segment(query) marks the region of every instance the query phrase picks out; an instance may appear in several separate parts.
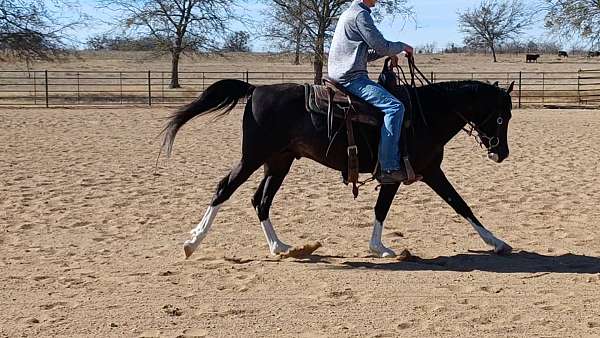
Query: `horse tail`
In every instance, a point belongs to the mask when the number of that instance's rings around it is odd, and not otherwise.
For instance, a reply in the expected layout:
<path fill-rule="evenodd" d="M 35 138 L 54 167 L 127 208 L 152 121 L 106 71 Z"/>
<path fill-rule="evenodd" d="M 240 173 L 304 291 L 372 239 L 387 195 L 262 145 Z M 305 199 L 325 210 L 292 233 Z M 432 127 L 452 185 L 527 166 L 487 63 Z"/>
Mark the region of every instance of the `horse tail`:
<path fill-rule="evenodd" d="M 181 108 L 168 117 L 168 122 L 161 134 L 164 134 L 161 150 L 169 157 L 171 154 L 175 137 L 180 128 L 186 123 L 197 116 L 202 116 L 216 111 L 223 110 L 216 116 L 222 116 L 230 112 L 237 104 L 240 99 L 250 96 L 256 87 L 246 82 L 230 79 L 225 79 L 217 82 L 209 86 L 199 97 L 189 104 Z"/>

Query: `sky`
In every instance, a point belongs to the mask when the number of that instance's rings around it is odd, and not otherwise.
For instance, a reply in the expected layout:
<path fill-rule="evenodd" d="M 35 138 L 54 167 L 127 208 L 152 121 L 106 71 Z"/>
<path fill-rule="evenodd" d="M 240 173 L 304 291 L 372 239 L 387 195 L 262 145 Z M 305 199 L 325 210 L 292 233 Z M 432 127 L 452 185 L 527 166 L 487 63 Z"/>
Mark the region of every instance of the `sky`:
<path fill-rule="evenodd" d="M 416 24 L 408 20 L 404 28 L 401 21 L 390 22 L 390 20 L 385 20 L 378 26 L 387 39 L 397 39 L 415 46 L 423 45 L 432 42 L 436 42 L 438 48 L 443 48 L 452 42 L 458 45 L 462 45 L 463 35 L 458 28 L 458 13 L 474 7 L 480 3 L 480 0 L 409 0 L 410 4 L 413 8 L 416 15 Z M 530 33 L 526 36 L 542 40 L 548 39 L 544 36 L 543 21 L 539 20 L 532 27 Z"/>
<path fill-rule="evenodd" d="M 463 36 L 459 31 L 457 22 L 458 12 L 476 6 L 482 0 L 407 0 L 414 10 L 416 21 L 399 18 L 386 18 L 377 25 L 387 39 L 393 41 L 401 41 L 416 47 L 435 42 L 438 48 L 444 48 L 451 42 L 462 46 Z M 96 0 L 79 0 L 84 12 L 92 15 L 93 22 L 90 28 L 77 32 L 79 40 L 85 42 L 89 37 L 112 28 L 102 21 L 110 21 L 111 13 L 96 8 Z M 261 21 L 261 11 L 266 6 L 256 0 L 245 0 L 240 11 L 257 21 Z M 540 41 L 546 41 L 552 38 L 544 32 L 542 19 L 540 18 L 532 27 L 530 31 L 524 38 L 530 38 Z M 270 49 L 268 42 L 258 39 L 252 39 L 251 46 L 253 51 L 266 51 Z M 248 30 L 252 33 L 252 28 L 246 28 L 240 24 L 234 24 L 232 28 L 236 30 Z M 532 0 L 527 0 L 526 2 L 531 4 Z"/>

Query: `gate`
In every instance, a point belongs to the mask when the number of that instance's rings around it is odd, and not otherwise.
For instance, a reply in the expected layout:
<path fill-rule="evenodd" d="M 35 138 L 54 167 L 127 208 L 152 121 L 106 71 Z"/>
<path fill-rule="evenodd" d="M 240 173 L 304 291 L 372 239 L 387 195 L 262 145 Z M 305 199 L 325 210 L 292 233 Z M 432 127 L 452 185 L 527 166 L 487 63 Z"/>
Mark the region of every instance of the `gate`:
<path fill-rule="evenodd" d="M 600 104 L 600 69 L 593 70 L 579 70 L 578 75 L 578 95 L 580 104 L 589 105 L 587 104 L 595 105 Z"/>

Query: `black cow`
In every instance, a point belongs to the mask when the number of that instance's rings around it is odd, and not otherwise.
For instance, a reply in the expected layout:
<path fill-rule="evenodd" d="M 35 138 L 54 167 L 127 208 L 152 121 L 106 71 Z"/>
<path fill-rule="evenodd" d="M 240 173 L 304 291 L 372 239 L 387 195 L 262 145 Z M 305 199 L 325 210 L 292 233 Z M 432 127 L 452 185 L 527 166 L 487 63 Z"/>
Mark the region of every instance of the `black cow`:
<path fill-rule="evenodd" d="M 559 57 L 567 57 L 568 59 L 568 53 L 565 51 L 559 51 L 558 54 Z"/>
<path fill-rule="evenodd" d="M 588 54 L 588 58 L 591 57 L 600 57 L 600 51 L 589 51 Z"/>
<path fill-rule="evenodd" d="M 541 56 L 538 54 L 526 54 L 526 62 L 536 62 L 537 64 L 537 59 Z"/>

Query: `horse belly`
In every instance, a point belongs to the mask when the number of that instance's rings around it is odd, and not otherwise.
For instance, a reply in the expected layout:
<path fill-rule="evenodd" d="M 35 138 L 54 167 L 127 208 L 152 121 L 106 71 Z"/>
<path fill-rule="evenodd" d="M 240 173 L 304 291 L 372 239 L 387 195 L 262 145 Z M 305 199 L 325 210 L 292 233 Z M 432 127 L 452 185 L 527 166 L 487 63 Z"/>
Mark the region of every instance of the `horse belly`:
<path fill-rule="evenodd" d="M 332 169 L 340 171 L 348 171 L 348 142 L 346 132 L 341 130 L 330 145 L 326 130 L 316 130 L 311 122 L 311 124 L 292 142 L 294 150 L 298 157 L 306 157 Z M 358 148 L 359 156 L 359 171 L 362 173 L 369 173 L 373 171 L 377 156 L 377 139 L 370 139 L 375 137 L 372 130 L 367 130 L 359 131 L 359 127 L 355 127 L 355 140 Z"/>

